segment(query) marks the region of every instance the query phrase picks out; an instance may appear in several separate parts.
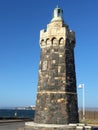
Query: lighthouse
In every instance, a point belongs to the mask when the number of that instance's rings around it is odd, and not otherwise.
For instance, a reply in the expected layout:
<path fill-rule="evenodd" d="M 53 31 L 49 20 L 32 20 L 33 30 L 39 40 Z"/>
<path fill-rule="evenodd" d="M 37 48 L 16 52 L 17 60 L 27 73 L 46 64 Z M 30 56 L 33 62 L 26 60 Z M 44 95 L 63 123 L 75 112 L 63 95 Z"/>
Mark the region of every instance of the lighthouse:
<path fill-rule="evenodd" d="M 78 111 L 77 95 L 76 82 L 75 61 L 74 63 L 74 48 L 76 44 L 75 32 L 69 29 L 69 26 L 64 22 L 63 15 L 63 11 L 60 7 L 56 7 L 53 12 L 53 17 L 50 22 L 47 26 L 46 30 L 41 30 L 40 33 L 40 56 L 39 71 L 37 96 L 36 103 L 36 107 L 34 121 L 35 123 L 46 124 L 62 124 L 77 123 L 79 122 Z"/>

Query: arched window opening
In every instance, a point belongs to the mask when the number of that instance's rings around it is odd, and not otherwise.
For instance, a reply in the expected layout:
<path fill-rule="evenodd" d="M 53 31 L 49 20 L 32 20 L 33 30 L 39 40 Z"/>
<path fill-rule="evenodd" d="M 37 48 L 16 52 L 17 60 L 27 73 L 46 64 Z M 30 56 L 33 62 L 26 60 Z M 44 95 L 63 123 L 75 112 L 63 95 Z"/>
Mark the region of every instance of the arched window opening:
<path fill-rule="evenodd" d="M 49 38 L 46 40 L 47 47 L 48 46 L 52 45 L 51 44 L 51 42 Z"/>
<path fill-rule="evenodd" d="M 41 46 L 45 46 L 45 42 L 42 38 L 41 42 Z"/>
<path fill-rule="evenodd" d="M 64 39 L 62 37 L 59 41 L 59 45 L 62 46 L 64 45 Z"/>
<path fill-rule="evenodd" d="M 52 41 L 53 46 L 57 46 L 58 44 L 58 42 L 56 38 L 53 38 Z"/>

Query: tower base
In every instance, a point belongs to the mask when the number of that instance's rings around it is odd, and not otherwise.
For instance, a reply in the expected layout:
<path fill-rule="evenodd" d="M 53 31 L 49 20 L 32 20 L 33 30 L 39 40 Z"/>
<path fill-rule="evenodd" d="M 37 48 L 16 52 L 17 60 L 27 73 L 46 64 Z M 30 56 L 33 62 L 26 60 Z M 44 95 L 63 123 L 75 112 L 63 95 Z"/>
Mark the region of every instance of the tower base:
<path fill-rule="evenodd" d="M 73 124 L 63 125 L 59 124 L 61 125 L 55 124 L 40 124 L 32 122 L 27 122 L 25 123 L 26 127 L 25 130 L 92 130 L 92 127 L 91 126 L 87 126 L 84 124 Z"/>

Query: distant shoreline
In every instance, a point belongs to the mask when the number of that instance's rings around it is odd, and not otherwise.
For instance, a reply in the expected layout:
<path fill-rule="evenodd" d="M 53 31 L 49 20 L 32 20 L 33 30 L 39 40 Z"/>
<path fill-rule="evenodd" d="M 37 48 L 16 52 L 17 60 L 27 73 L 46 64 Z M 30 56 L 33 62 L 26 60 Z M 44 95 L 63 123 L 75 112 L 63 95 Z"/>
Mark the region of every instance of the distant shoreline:
<path fill-rule="evenodd" d="M 26 107 L 0 107 L 0 110 L 35 110 L 35 106 L 28 106 Z"/>

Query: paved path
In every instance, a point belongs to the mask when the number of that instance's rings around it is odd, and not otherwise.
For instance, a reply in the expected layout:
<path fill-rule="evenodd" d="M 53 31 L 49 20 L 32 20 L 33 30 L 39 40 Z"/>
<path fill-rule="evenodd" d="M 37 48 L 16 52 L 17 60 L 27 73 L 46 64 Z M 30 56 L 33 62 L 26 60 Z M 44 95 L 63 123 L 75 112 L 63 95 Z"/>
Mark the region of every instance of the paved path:
<path fill-rule="evenodd" d="M 0 123 L 0 130 L 24 130 L 25 126 L 25 122 L 12 122 L 8 123 Z"/>

